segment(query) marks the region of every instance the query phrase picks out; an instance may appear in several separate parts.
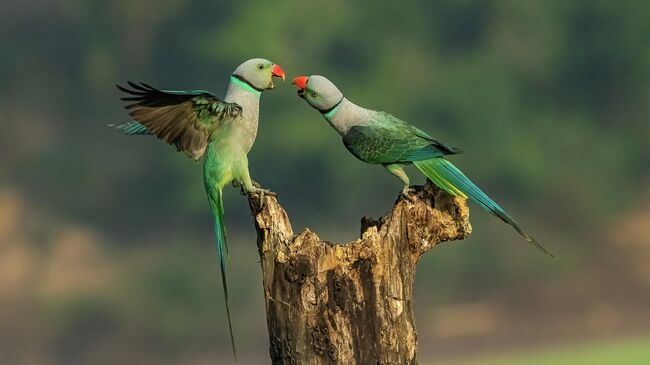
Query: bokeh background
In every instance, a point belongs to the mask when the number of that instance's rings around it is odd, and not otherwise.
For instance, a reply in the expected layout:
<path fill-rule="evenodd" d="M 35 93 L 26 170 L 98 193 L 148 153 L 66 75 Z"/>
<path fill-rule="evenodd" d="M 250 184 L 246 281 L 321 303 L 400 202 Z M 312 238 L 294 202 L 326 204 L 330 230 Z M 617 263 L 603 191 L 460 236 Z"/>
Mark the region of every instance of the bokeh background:
<path fill-rule="evenodd" d="M 528 247 L 513 230 L 473 205 L 471 238 L 440 246 L 420 260 L 415 293 L 421 363 L 428 364 L 650 364 L 650 12 L 650 2 L 595 0 L 552 1 L 472 0 L 373 1 L 268 1 L 112 0 L 10 0 L 0 2 L 0 364 L 228 364 L 231 359 L 210 215 L 203 192 L 201 167 L 154 138 L 122 136 L 105 125 L 128 120 L 113 84 L 141 80 L 163 88 L 209 89 L 221 96 L 231 71 L 244 59 L 263 56 L 283 66 L 289 76 L 316 73 L 326 75 L 358 104 L 392 112 L 466 153 L 451 158 L 560 258 L 553 262 Z M 361 164 L 344 149 L 337 135 L 318 114 L 305 105 L 288 82 L 263 95 L 259 136 L 250 156 L 253 177 L 278 193 L 297 230 L 308 226 L 330 241 L 350 241 L 358 236 L 360 216 L 380 216 L 391 207 L 401 184 L 379 167 Z M 268 363 L 268 343 L 255 234 L 245 198 L 228 187 L 226 205 L 232 259 L 231 280 L 234 325 L 243 363 Z M 413 183 L 425 181 L 413 172 Z"/>

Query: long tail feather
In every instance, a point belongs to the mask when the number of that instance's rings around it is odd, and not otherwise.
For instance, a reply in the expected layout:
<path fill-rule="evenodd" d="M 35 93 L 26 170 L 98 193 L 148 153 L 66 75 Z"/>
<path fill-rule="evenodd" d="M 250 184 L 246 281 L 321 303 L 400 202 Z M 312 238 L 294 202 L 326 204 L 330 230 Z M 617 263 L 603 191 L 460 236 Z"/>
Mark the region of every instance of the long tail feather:
<path fill-rule="evenodd" d="M 508 213 L 495 202 L 491 199 L 456 167 L 450 162 L 441 157 L 428 160 L 418 161 L 414 161 L 415 166 L 435 184 L 450 194 L 468 198 L 510 225 L 527 241 L 541 252 L 552 257 L 556 257 L 535 239 L 524 231 Z"/>
<path fill-rule="evenodd" d="M 227 316 L 230 337 L 233 354 L 235 361 L 237 360 L 237 354 L 232 325 L 230 310 L 230 305 L 226 271 L 226 267 L 229 262 L 229 257 L 228 248 L 226 240 L 226 231 L 224 223 L 224 210 L 222 196 L 222 187 L 213 185 L 206 183 L 206 190 L 208 194 L 211 209 L 214 216 L 214 224 L 217 252 L 219 257 L 221 273 Z"/>

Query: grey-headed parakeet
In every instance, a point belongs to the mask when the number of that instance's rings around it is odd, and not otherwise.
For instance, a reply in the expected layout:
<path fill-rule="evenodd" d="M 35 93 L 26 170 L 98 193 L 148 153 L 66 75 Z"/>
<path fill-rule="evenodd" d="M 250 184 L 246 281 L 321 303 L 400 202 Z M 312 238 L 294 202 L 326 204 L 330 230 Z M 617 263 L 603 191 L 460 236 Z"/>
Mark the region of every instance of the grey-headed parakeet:
<path fill-rule="evenodd" d="M 223 100 L 206 91 L 196 90 L 183 91 L 161 90 L 145 84 L 137 84 L 129 82 L 129 88 L 118 86 L 120 90 L 128 95 L 121 99 L 129 103 L 126 108 L 134 120 L 114 127 L 128 135 L 153 135 L 173 146 L 194 160 L 203 159 L 203 176 L 205 188 L 213 215 L 217 249 L 219 258 L 232 348 L 236 358 L 236 353 L 230 313 L 226 273 L 226 261 L 228 257 L 222 190 L 230 182 L 237 182 L 248 193 L 269 192 L 256 186 L 250 178 L 247 155 L 254 143 L 258 128 L 260 93 L 274 88 L 273 77 L 285 78 L 285 74 L 281 67 L 268 60 L 259 58 L 247 60 L 236 68 L 232 74 Z"/>
<path fill-rule="evenodd" d="M 322 75 L 297 76 L 292 82 L 298 87 L 298 95 L 321 114 L 342 137 L 343 143 L 352 154 L 366 163 L 382 165 L 403 182 L 402 195 L 409 197 L 409 179 L 403 168 L 407 165 L 413 164 L 431 181 L 449 194 L 468 198 L 510 225 L 527 241 L 543 253 L 553 257 L 550 252 L 524 231 L 514 219 L 449 161 L 444 156 L 461 153 L 459 149 L 444 144 L 423 131 L 388 113 L 364 108 L 348 100 L 334 84 Z"/>

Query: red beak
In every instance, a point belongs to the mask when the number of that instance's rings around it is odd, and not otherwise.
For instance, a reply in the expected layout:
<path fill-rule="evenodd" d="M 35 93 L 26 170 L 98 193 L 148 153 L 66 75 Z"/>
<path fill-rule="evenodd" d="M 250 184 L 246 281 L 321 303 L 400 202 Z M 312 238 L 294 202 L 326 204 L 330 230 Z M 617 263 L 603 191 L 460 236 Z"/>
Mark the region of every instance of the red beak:
<path fill-rule="evenodd" d="M 278 77 L 282 78 L 283 82 L 285 79 L 285 74 L 284 70 L 279 66 L 280 65 L 274 64 L 271 71 L 272 71 L 272 76 Z"/>
<path fill-rule="evenodd" d="M 299 77 L 295 77 L 292 83 L 298 87 L 300 89 L 305 89 L 307 86 L 308 78 L 309 80 L 308 76 L 297 76 Z"/>

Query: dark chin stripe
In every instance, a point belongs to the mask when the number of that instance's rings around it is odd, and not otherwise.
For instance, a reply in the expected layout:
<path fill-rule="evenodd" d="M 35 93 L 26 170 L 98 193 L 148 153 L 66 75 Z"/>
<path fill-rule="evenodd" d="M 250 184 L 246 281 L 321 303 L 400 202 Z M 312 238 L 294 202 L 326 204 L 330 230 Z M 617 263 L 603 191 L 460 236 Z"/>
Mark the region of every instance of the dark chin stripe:
<path fill-rule="evenodd" d="M 336 108 L 338 106 L 339 106 L 342 101 L 343 101 L 344 97 L 340 99 L 341 100 L 331 107 L 327 109 L 324 110 L 318 109 L 321 114 L 326 114 L 330 112 Z"/>
<path fill-rule="evenodd" d="M 240 75 L 234 74 L 232 76 L 241 81 L 245 83 L 256 91 L 261 92 L 265 91 L 265 89 L 261 89 L 255 86 L 250 82 Z"/>

